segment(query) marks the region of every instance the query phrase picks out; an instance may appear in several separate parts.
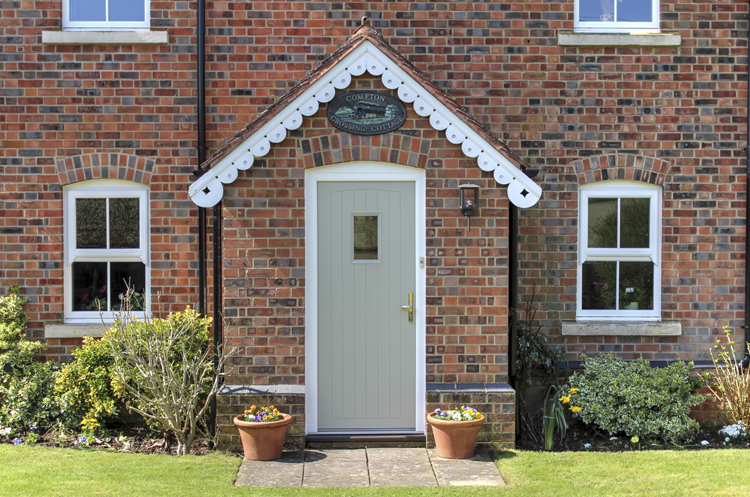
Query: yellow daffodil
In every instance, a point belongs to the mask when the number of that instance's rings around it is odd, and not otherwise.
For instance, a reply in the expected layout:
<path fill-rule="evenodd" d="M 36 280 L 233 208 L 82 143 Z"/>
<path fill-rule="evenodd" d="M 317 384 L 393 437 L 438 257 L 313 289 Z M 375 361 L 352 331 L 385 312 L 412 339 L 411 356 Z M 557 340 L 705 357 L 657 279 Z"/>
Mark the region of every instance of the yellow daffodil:
<path fill-rule="evenodd" d="M 571 388 L 570 390 L 570 394 L 575 394 L 579 392 L 579 389 L 577 388 Z"/>
<path fill-rule="evenodd" d="M 575 413 L 579 412 L 583 409 L 582 408 L 578 406 L 574 406 L 570 408 L 571 411 Z"/>
<path fill-rule="evenodd" d="M 635 444 L 639 443 L 639 437 L 635 436 L 631 438 L 631 443 Z"/>
<path fill-rule="evenodd" d="M 563 404 L 566 404 L 570 402 L 570 397 L 568 396 L 564 396 L 559 399 Z"/>

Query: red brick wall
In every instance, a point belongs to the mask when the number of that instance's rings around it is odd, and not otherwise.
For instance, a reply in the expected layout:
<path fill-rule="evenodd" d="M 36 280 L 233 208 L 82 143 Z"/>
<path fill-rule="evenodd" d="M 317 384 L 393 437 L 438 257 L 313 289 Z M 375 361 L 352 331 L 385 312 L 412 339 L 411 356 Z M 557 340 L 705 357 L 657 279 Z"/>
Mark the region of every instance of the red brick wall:
<path fill-rule="evenodd" d="M 246 384 L 304 384 L 305 246 L 303 236 L 305 227 L 304 170 L 312 167 L 360 160 L 398 163 L 427 170 L 426 210 L 427 320 L 427 382 L 507 382 L 508 201 L 504 192 L 495 187 L 490 173 L 483 173 L 474 161 L 466 159 L 460 149 L 431 128 L 428 121 L 408 109 L 407 119 L 399 132 L 368 137 L 342 133 L 327 122 L 324 105 L 315 116 L 308 119 L 283 142 L 273 147 L 269 156 L 257 162 L 234 183 L 226 187 L 224 205 L 224 292 L 226 299 L 227 331 L 230 343 L 242 346 L 229 383 Z M 458 185 L 464 178 L 482 182 L 480 216 L 473 219 L 471 232 L 466 230 L 466 221 L 458 207 Z M 370 77 L 357 77 L 349 88 L 368 88 L 395 94 Z"/>
<path fill-rule="evenodd" d="M 573 1 L 528 0 L 523 2 L 208 2 L 208 104 L 210 152 L 303 77 L 348 37 L 364 13 L 392 44 L 542 172 L 538 177 L 546 195 L 537 208 L 521 211 L 520 275 L 524 295 L 536 284 L 542 294 L 539 317 L 555 342 L 569 344 L 571 360 L 581 352 L 612 351 L 657 359 L 704 358 L 707 346 L 724 323 L 737 328 L 743 315 L 745 174 L 743 169 L 746 122 L 747 2 L 738 0 L 662 0 L 662 29 L 681 33 L 681 47 L 557 47 L 557 32 L 573 27 Z M 0 20 L 0 205 L 1 285 L 19 284 L 30 298 L 30 335 L 41 338 L 44 324 L 62 319 L 61 190 L 56 161 L 96 153 L 116 153 L 155 160 L 151 178 L 153 286 L 168 311 L 197 301 L 197 210 L 185 194 L 196 164 L 195 5 L 178 2 L 152 2 L 152 29 L 169 31 L 168 46 L 42 46 L 41 30 L 60 28 L 61 2 L 6 2 Z M 562 339 L 559 321 L 574 318 L 577 185 L 576 161 L 601 155 L 635 155 L 664 161 L 664 318 L 683 321 L 682 337 Z M 505 302 L 481 295 L 440 295 L 438 290 L 472 277 L 471 288 L 504 281 L 501 275 L 464 274 L 473 260 L 507 257 L 505 248 L 458 245 L 465 237 L 440 233 L 455 226 L 443 225 L 429 236 L 441 264 L 455 274 L 435 277 L 432 310 L 451 309 L 447 317 L 434 316 L 435 339 L 445 338 L 430 355 L 448 361 L 430 367 L 436 381 L 501 378 L 506 372 L 489 358 L 503 354 L 502 344 L 451 343 L 445 330 L 464 319 L 481 331 L 481 320 L 503 315 Z M 454 193 L 447 172 L 474 171 L 452 156 L 454 164 L 428 170 L 437 202 Z M 244 372 L 242 377 L 293 376 L 299 380 L 300 363 Z M 290 148 L 276 147 L 276 174 L 292 158 L 290 175 L 303 167 Z M 498 203 L 486 210 L 504 209 L 504 187 L 491 190 L 486 180 L 482 198 Z M 252 194 L 265 196 L 269 187 L 255 185 L 280 179 L 253 177 L 270 169 L 252 168 Z M 450 207 L 436 206 L 429 218 L 460 224 Z M 273 183 L 273 190 L 288 189 L 299 211 L 301 186 L 287 187 Z M 487 227 L 480 240 L 503 236 L 504 225 Z M 233 278 L 233 247 L 227 247 L 227 281 Z M 286 268 L 258 270 L 260 280 L 284 273 Z M 293 220 L 292 208 L 274 204 L 257 219 L 281 208 Z M 238 207 L 227 204 L 228 223 L 239 214 Z M 480 366 L 480 372 L 468 371 L 469 356 Z M 282 288 L 290 296 L 303 290 L 298 286 Z M 262 310 L 271 297 L 257 295 Z M 283 317 L 277 308 L 267 320 Z M 238 182 L 229 192 L 248 187 Z"/>

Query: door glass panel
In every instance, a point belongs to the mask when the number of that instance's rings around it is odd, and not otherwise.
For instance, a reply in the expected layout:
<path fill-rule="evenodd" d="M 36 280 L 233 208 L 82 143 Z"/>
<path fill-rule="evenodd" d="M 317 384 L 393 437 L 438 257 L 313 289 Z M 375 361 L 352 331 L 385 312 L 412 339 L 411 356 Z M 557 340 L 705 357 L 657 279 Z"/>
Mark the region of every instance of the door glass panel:
<path fill-rule="evenodd" d="M 650 218 L 649 214 L 650 206 L 650 199 L 646 198 L 621 198 L 620 245 L 621 248 L 649 248 L 649 240 Z"/>
<path fill-rule="evenodd" d="M 591 22 L 614 22 L 614 6 L 615 0 L 580 0 L 579 17 L 580 21 Z"/>
<path fill-rule="evenodd" d="M 73 311 L 90 311 L 107 310 L 107 262 L 74 262 L 72 266 L 73 296 Z"/>
<path fill-rule="evenodd" d="M 588 247 L 593 248 L 617 248 L 617 198 L 588 198 Z"/>
<path fill-rule="evenodd" d="M 620 262 L 620 287 L 619 291 L 620 309 L 625 310 L 653 310 L 653 288 L 654 266 L 653 262 Z"/>
<path fill-rule="evenodd" d="M 601 261 L 583 263 L 582 300 L 582 309 L 591 309 L 600 310 L 607 309 L 614 310 L 616 307 L 616 277 L 617 261 Z"/>
<path fill-rule="evenodd" d="M 109 203 L 110 213 L 110 248 L 139 248 L 139 198 L 111 198 Z"/>
<path fill-rule="evenodd" d="M 354 243 L 354 260 L 378 260 L 378 215 L 354 215 L 354 233 L 353 237 Z"/>
<path fill-rule="evenodd" d="M 100 198 L 78 198 L 76 201 L 76 248 L 106 248 L 106 199 Z"/>

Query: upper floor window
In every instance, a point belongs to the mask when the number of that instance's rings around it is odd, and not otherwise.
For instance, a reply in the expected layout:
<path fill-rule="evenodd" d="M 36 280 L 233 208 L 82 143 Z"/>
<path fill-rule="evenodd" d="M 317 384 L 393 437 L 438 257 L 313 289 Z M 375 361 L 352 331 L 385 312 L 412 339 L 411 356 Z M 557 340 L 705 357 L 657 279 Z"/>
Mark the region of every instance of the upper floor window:
<path fill-rule="evenodd" d="M 150 0 L 63 0 L 63 28 L 77 30 L 148 30 L 150 26 Z"/>
<path fill-rule="evenodd" d="M 64 297 L 66 322 L 101 322 L 100 311 L 106 320 L 113 319 L 115 313 L 122 309 L 130 287 L 129 306 L 134 312 L 143 314 L 148 307 L 150 290 L 148 240 L 148 189 L 141 185 L 129 182 L 110 180 L 96 180 L 77 184 L 65 189 L 65 288 Z"/>
<path fill-rule="evenodd" d="M 574 26 L 576 31 L 600 32 L 605 33 L 653 32 L 659 30 L 659 0 L 575 0 L 575 21 Z"/>
<path fill-rule="evenodd" d="M 661 239 L 661 188 L 639 182 L 614 180 L 595 183 L 583 186 L 579 191 L 579 215 L 580 219 L 577 312 L 577 319 L 660 320 L 661 300 L 661 263 L 660 259 Z"/>

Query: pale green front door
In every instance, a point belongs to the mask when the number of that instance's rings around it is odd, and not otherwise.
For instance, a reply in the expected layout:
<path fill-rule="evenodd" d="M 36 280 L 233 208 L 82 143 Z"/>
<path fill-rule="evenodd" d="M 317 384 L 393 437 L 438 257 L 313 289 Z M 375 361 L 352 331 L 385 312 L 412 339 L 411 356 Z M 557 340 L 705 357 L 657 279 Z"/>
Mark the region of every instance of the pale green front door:
<path fill-rule="evenodd" d="M 318 182 L 318 431 L 386 431 L 415 430 L 416 400 L 416 327 L 402 307 L 408 304 L 409 293 L 416 290 L 415 216 L 415 182 Z"/>

